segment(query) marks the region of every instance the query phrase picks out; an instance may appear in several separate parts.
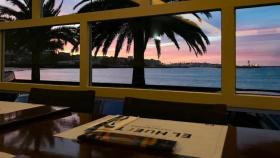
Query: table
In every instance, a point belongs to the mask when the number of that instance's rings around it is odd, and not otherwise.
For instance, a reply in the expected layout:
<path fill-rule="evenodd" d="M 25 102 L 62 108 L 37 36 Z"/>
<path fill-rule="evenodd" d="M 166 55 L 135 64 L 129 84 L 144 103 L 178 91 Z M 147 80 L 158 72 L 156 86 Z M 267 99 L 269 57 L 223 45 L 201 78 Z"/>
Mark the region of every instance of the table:
<path fill-rule="evenodd" d="M 122 147 L 100 145 L 80 144 L 74 141 L 55 137 L 52 135 L 91 121 L 93 116 L 81 113 L 73 113 L 67 116 L 61 115 L 52 116 L 34 121 L 21 125 L 19 125 L 0 130 L 0 151 L 7 152 L 18 156 L 19 157 L 38 157 L 42 158 L 49 157 L 53 158 L 54 157 L 60 158 L 61 157 L 96 157 L 101 158 L 105 157 L 108 158 L 113 157 L 149 158 L 162 157 L 175 157 L 177 156 L 166 155 L 159 153 L 144 152 Z M 230 127 L 224 150 L 224 157 L 239 157 L 244 158 L 248 157 L 257 158 L 262 158 L 266 157 L 273 158 L 279 158 L 280 152 L 280 131 L 244 128 L 238 127 Z"/>
<path fill-rule="evenodd" d="M 0 129 L 5 128 L 8 126 L 12 126 L 23 123 L 28 121 L 32 121 L 33 119 L 37 119 L 41 117 L 44 117 L 55 114 L 60 113 L 70 112 L 70 107 L 47 106 L 39 104 L 23 103 L 10 102 L 6 102 L 0 101 L 0 112 L 1 110 L 0 117 Z"/>

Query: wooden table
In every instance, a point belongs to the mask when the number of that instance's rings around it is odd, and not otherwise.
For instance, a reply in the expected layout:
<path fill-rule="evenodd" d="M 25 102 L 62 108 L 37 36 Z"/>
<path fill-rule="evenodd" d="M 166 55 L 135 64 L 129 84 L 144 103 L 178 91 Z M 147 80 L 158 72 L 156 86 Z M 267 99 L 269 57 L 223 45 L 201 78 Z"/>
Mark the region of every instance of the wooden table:
<path fill-rule="evenodd" d="M 122 147 L 99 145 L 80 144 L 74 141 L 55 137 L 52 135 L 88 122 L 92 120 L 90 115 L 79 113 L 72 113 L 70 116 L 60 115 L 44 118 L 21 125 L 18 125 L 0 130 L 0 151 L 7 152 L 18 156 L 19 157 L 29 157 L 42 158 L 49 157 L 53 158 L 56 157 L 60 158 L 65 157 L 95 157 L 99 158 L 108 157 L 125 157 L 134 158 L 177 157 L 175 156 L 165 155 L 161 153 L 150 153 Z M 278 131 L 243 128 L 240 127 L 236 128 L 230 127 L 224 150 L 224 157 L 239 157 L 243 158 L 247 157 L 258 158 L 280 158 L 280 132 Z"/>
<path fill-rule="evenodd" d="M 6 128 L 10 126 L 16 126 L 17 124 L 21 124 L 25 122 L 29 122 L 35 120 L 39 118 L 46 117 L 51 115 L 64 113 L 68 112 L 68 114 L 70 113 L 70 109 L 71 108 L 67 107 L 47 106 L 38 104 L 23 103 L 9 102 L 5 102 L 1 101 L 0 104 L 1 111 L 0 116 L 0 130 L 4 128 Z"/>

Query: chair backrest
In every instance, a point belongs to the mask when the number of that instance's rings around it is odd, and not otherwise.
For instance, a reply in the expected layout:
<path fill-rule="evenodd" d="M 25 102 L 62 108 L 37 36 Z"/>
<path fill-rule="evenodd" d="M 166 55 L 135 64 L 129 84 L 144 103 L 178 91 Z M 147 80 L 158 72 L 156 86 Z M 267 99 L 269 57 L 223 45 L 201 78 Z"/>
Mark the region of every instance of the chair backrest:
<path fill-rule="evenodd" d="M 12 92 L 0 92 L 0 101 L 11 101 L 11 102 L 15 101 L 18 96 L 18 93 Z"/>
<path fill-rule="evenodd" d="M 226 124 L 226 105 L 214 104 L 207 104 L 185 103 L 179 103 L 175 102 L 159 101 L 142 99 L 126 97 L 124 103 L 123 111 L 123 115 L 128 115 L 144 117 L 149 118 L 155 118 L 162 119 L 179 121 L 196 122 L 200 123 L 219 124 Z"/>
<path fill-rule="evenodd" d="M 72 111 L 77 112 L 84 112 L 93 114 L 94 113 L 95 91 L 89 90 L 84 91 L 80 90 L 73 91 L 67 90 L 53 90 L 47 89 L 31 88 L 30 93 L 28 100 L 29 103 L 42 104 L 53 106 L 65 106 L 70 107 Z"/>

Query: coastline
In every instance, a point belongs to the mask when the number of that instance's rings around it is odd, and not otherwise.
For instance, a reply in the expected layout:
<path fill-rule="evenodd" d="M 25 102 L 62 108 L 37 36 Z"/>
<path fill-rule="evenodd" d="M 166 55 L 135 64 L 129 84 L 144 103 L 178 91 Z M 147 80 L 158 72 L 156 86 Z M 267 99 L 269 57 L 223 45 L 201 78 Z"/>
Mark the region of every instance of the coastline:
<path fill-rule="evenodd" d="M 216 64 L 212 66 L 190 66 L 186 65 L 182 66 L 172 66 L 168 65 L 160 66 L 145 66 L 145 68 L 221 68 L 221 65 L 217 66 Z M 53 66 L 49 67 L 45 66 L 43 66 L 39 68 L 42 69 L 71 69 L 75 68 L 79 69 L 81 67 L 77 66 Z M 236 66 L 236 68 L 244 69 L 248 69 L 265 68 L 279 68 L 280 66 L 260 66 L 256 67 L 242 66 Z M 91 68 L 96 69 L 94 68 L 99 69 L 99 68 L 101 69 L 110 68 L 108 69 L 115 68 L 134 68 L 130 66 L 111 66 L 113 67 L 105 66 L 94 66 Z M 21 66 L 8 66 L 10 67 L 5 67 L 5 69 L 8 69 L 9 72 L 9 69 L 31 69 L 31 67 Z"/>

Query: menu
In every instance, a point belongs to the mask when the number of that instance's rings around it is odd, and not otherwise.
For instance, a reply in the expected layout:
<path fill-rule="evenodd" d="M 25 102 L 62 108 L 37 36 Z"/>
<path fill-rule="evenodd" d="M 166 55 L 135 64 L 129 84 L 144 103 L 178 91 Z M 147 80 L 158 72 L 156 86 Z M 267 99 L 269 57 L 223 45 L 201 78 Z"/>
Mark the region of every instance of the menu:
<path fill-rule="evenodd" d="M 206 124 L 174 121 L 154 119 L 142 118 L 138 118 L 132 117 L 131 121 L 123 120 L 127 123 L 119 123 L 123 126 L 119 126 L 116 122 L 114 127 L 110 129 L 104 127 L 96 129 L 96 131 L 104 131 L 114 133 L 154 138 L 166 140 L 176 141 L 176 145 L 173 151 L 173 154 L 185 156 L 195 157 L 216 158 L 222 157 L 222 153 L 228 128 L 227 126 L 220 125 Z M 78 127 L 57 135 L 55 135 L 59 137 L 77 139 L 77 137 L 85 132 L 89 128 L 93 126 L 99 125 L 103 122 L 111 119 L 115 116 L 108 116 L 102 119 L 102 121 L 98 120 L 82 126 L 82 128 Z"/>

